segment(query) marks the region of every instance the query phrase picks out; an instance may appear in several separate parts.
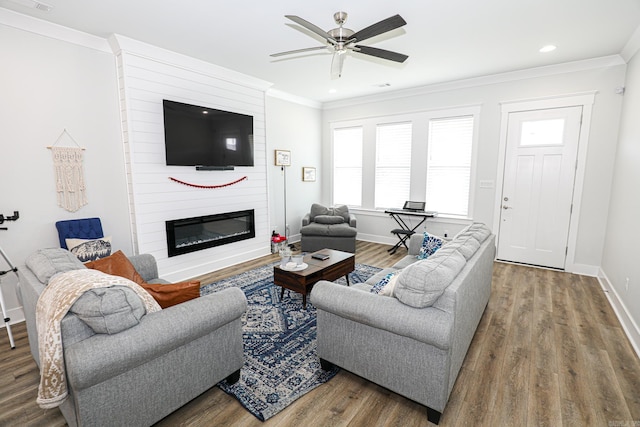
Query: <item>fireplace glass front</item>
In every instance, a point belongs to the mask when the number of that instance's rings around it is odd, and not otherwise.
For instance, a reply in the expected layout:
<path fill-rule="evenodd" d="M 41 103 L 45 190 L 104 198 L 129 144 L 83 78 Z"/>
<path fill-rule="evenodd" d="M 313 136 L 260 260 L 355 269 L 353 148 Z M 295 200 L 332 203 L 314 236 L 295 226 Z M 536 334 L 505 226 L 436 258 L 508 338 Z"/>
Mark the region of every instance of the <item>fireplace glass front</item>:
<path fill-rule="evenodd" d="M 243 240 L 255 237 L 255 225 L 254 210 L 241 211 L 174 220 L 166 221 L 166 228 L 168 251 L 168 256 L 170 257 Z"/>

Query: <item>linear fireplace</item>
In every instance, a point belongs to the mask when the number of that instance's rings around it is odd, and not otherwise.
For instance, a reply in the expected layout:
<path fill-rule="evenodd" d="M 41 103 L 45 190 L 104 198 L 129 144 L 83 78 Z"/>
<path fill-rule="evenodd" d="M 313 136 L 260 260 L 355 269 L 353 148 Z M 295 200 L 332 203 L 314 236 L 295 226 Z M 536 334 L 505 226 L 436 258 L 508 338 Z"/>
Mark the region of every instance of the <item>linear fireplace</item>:
<path fill-rule="evenodd" d="M 189 218 L 166 221 L 166 230 L 168 250 L 168 256 L 171 257 L 212 247 L 222 245 L 255 237 L 255 217 L 254 210 L 241 211 Z"/>

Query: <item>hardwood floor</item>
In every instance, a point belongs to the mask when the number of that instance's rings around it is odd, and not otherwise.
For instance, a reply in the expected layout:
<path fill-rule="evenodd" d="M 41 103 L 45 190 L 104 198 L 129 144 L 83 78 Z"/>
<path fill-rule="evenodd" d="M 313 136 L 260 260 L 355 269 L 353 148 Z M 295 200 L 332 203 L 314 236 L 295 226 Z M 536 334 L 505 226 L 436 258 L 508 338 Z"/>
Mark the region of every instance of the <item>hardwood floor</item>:
<path fill-rule="evenodd" d="M 491 298 L 477 331 L 440 422 L 440 426 L 640 426 L 640 364 L 596 279 L 554 271 L 495 262 Z M 424 407 L 342 370 L 336 377 L 304 396 L 280 413 L 263 423 L 251 415 L 233 398 L 214 387 L 156 425 L 165 426 L 429 426 Z M 0 329 L 0 426 L 64 426 L 65 422 L 58 409 L 42 410 L 36 404 L 38 372 L 29 352 L 25 326 L 24 323 L 12 326 L 17 349 L 10 351 L 6 331 Z M 356 262 L 383 267 L 391 265 L 407 253 L 401 249 L 392 257 L 386 252 L 387 246 L 358 241 Z M 203 282 L 218 280 L 272 262 L 279 257 L 272 255 L 238 266 L 225 269 L 203 276 Z"/>

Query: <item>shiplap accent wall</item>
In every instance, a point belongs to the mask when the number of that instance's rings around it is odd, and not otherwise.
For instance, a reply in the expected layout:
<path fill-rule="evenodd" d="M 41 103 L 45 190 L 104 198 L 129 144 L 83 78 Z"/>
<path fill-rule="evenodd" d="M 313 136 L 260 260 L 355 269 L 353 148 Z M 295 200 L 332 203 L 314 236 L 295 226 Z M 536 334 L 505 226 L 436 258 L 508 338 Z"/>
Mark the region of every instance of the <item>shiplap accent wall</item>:
<path fill-rule="evenodd" d="M 109 39 L 117 59 L 127 178 L 129 189 L 132 236 L 136 253 L 152 253 L 157 260 L 161 276 L 171 281 L 178 281 L 270 253 L 268 193 L 265 124 L 265 92 L 270 84 L 216 66 L 119 36 L 115 35 Z M 254 119 L 254 167 L 236 167 L 234 171 L 196 171 L 194 167 L 165 166 L 163 99 L 252 115 Z M 167 251 L 165 221 L 242 210 L 255 209 L 256 233 L 255 238 L 168 258 Z M 215 189 L 194 188 L 171 181 L 169 177 L 201 185 L 222 185 L 244 177 L 249 178 L 233 185 Z"/>

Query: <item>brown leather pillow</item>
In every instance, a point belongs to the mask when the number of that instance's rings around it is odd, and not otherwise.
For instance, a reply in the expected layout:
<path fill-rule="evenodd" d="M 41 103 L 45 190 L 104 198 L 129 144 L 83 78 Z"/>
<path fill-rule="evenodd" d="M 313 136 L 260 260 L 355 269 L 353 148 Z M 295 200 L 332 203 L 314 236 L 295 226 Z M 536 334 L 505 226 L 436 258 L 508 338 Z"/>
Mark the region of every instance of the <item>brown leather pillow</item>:
<path fill-rule="evenodd" d="M 153 297 L 163 309 L 192 299 L 198 298 L 200 295 L 200 281 L 191 281 L 189 282 L 182 282 L 174 284 L 156 284 L 142 283 L 141 285 L 146 291 L 150 293 Z"/>
<path fill-rule="evenodd" d="M 167 307 L 193 299 L 200 296 L 200 282 L 196 281 L 182 282 L 174 284 L 152 284 L 146 283 L 140 274 L 136 271 L 134 266 L 122 251 L 118 251 L 107 257 L 98 260 L 85 263 L 86 267 L 98 270 L 108 274 L 119 276 L 129 279 L 143 287 L 158 303 L 163 309 Z"/>
<path fill-rule="evenodd" d="M 85 263 L 86 267 L 98 270 L 108 274 L 126 278 L 138 284 L 144 283 L 144 280 L 136 270 L 134 266 L 122 251 L 118 249 L 118 251 L 107 257 Z"/>

